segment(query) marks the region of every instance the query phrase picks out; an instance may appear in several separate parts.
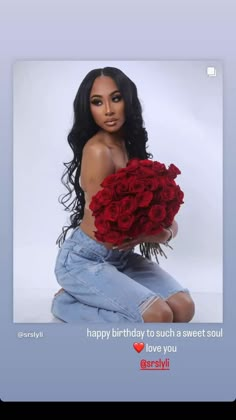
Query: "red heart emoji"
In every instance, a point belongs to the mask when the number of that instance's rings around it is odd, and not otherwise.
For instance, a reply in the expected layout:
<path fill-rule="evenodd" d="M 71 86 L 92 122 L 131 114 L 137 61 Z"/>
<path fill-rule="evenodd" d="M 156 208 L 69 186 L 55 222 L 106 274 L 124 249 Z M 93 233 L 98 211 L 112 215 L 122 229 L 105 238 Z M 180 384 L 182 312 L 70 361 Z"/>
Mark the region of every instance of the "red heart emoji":
<path fill-rule="evenodd" d="M 144 343 L 142 342 L 139 343 L 137 342 L 133 344 L 134 349 L 139 353 L 144 349 Z"/>

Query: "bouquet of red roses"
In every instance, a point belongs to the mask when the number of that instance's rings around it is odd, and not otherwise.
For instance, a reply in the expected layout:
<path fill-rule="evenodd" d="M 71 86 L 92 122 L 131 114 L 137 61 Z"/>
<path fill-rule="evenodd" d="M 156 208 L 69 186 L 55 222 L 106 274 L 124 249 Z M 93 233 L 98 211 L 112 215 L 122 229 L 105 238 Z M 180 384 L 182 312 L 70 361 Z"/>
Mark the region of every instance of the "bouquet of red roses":
<path fill-rule="evenodd" d="M 182 203 L 184 195 L 180 188 L 175 181 L 176 176 L 182 172 L 172 163 L 167 169 L 165 164 L 159 162 L 146 159 L 142 160 L 134 158 L 130 160 L 125 168 L 123 168 L 105 178 L 101 185 L 103 188 L 93 197 L 89 206 L 95 219 L 95 225 L 97 229 L 95 236 L 98 241 L 111 243 L 117 246 L 121 244 L 130 238 L 134 239 L 142 234 L 149 235 L 154 235 L 159 233 L 162 229 L 171 225 L 175 216 L 179 210 Z"/>

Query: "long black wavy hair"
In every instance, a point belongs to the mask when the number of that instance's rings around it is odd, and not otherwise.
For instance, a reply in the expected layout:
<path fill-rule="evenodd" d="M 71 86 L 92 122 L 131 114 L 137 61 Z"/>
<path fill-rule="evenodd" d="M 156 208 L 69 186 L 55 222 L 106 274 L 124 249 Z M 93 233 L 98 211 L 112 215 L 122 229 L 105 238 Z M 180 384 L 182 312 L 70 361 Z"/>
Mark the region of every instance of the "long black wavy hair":
<path fill-rule="evenodd" d="M 147 146 L 148 136 L 143 122 L 141 105 L 138 97 L 136 85 L 119 69 L 112 67 L 106 67 L 102 69 L 95 69 L 90 71 L 83 80 L 79 88 L 73 103 L 74 115 L 73 125 L 67 139 L 70 146 L 73 152 L 73 159 L 69 162 L 64 163 L 65 169 L 61 179 L 62 183 L 67 188 L 67 193 L 59 197 L 59 202 L 65 207 L 64 210 L 70 212 L 70 225 L 62 227 L 62 232 L 55 243 L 60 247 L 64 241 L 69 230 L 78 227 L 83 219 L 85 202 L 84 193 L 80 186 L 79 179 L 81 170 L 82 150 L 87 141 L 97 133 L 100 129 L 94 121 L 90 109 L 90 93 L 95 79 L 100 76 L 107 76 L 113 79 L 117 86 L 125 103 L 124 139 L 129 159 L 134 158 L 147 159 L 153 157 L 152 154 L 147 152 Z M 139 245 L 141 254 L 151 259 L 151 253 L 155 255 L 155 249 L 149 244 L 144 243 Z"/>

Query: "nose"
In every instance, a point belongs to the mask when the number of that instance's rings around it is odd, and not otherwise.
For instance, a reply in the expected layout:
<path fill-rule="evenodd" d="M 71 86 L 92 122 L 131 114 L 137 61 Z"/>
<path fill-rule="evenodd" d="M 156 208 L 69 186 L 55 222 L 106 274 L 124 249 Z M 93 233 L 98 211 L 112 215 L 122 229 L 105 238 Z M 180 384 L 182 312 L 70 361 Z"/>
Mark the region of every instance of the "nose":
<path fill-rule="evenodd" d="M 105 106 L 105 114 L 106 116 L 110 116 L 114 114 L 113 110 L 112 110 L 110 102 L 107 102 Z"/>

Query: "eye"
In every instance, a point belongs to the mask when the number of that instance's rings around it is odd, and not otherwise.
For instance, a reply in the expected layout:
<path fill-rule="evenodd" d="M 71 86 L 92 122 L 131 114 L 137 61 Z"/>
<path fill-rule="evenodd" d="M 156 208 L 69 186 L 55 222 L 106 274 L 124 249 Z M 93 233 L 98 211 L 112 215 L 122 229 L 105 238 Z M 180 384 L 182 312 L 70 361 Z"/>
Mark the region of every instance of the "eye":
<path fill-rule="evenodd" d="M 112 97 L 113 102 L 118 102 L 122 99 L 121 95 L 116 95 Z"/>
<path fill-rule="evenodd" d="M 99 99 L 95 99 L 97 98 L 91 100 L 91 104 L 96 105 L 94 106 L 98 106 L 102 105 L 102 101 Z"/>

